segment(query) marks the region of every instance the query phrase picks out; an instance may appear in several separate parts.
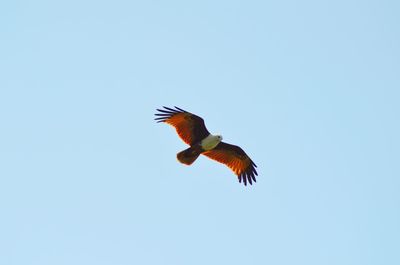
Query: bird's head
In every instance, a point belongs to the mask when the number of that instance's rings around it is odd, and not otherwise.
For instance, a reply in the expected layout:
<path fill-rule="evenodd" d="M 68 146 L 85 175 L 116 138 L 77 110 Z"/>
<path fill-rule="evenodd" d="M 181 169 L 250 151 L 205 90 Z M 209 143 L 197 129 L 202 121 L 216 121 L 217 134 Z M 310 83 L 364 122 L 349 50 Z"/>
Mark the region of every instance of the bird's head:
<path fill-rule="evenodd" d="M 223 139 L 222 135 L 216 135 L 217 139 L 220 141 L 224 140 Z"/>

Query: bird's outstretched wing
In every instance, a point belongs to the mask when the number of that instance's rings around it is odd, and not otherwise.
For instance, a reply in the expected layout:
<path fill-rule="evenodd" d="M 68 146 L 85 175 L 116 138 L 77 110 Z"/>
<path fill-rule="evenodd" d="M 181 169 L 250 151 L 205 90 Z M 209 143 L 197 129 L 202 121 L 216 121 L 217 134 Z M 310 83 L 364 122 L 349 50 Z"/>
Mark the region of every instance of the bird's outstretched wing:
<path fill-rule="evenodd" d="M 164 107 L 164 109 L 156 109 L 160 112 L 154 115 L 159 116 L 155 119 L 159 122 L 164 122 L 174 126 L 178 134 L 183 141 L 187 144 L 192 146 L 202 140 L 210 134 L 206 127 L 202 118 L 186 111 L 175 106 L 175 109 Z"/>
<path fill-rule="evenodd" d="M 239 182 L 243 182 L 246 186 L 248 181 L 252 185 L 252 181 L 256 182 L 256 176 L 258 175 L 256 169 L 256 165 L 250 158 L 240 147 L 222 142 L 220 142 L 215 148 L 209 151 L 204 152 L 203 154 L 210 158 L 226 165 L 238 176 Z"/>

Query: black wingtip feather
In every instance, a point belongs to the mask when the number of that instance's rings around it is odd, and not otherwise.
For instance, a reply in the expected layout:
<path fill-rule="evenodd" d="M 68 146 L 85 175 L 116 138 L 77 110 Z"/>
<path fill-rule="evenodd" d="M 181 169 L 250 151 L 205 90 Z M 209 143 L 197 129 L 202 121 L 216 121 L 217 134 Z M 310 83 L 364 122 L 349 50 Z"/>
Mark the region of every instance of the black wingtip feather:
<path fill-rule="evenodd" d="M 174 106 L 176 109 L 182 112 L 187 112 L 187 111 L 180 108 L 176 106 Z"/>
<path fill-rule="evenodd" d="M 177 112 L 177 111 L 171 108 L 167 107 L 164 106 L 164 108 L 173 112 Z"/>
<path fill-rule="evenodd" d="M 248 181 L 250 184 L 251 186 L 252 184 L 252 179 L 249 173 L 246 172 L 246 176 L 248 180 Z"/>
<path fill-rule="evenodd" d="M 164 106 L 162 107 L 165 109 L 156 109 L 156 110 L 161 113 L 158 113 L 154 115 L 160 116 L 164 115 L 165 116 L 171 116 L 175 114 L 183 112 L 188 112 L 184 110 L 175 106 L 176 109 L 171 108 Z"/>
<path fill-rule="evenodd" d="M 248 169 L 240 174 L 239 174 L 238 178 L 240 183 L 242 183 L 242 179 L 244 184 L 246 187 L 248 182 L 251 186 L 252 184 L 257 182 L 256 180 L 256 176 L 258 175 L 256 170 L 255 167 L 251 166 L 252 167 L 246 168 Z"/>
<path fill-rule="evenodd" d="M 251 176 L 251 178 L 252 178 L 255 183 L 256 181 L 256 179 L 253 173 Z"/>
<path fill-rule="evenodd" d="M 246 176 L 242 174 L 243 181 L 245 186 L 247 186 L 247 180 Z"/>
<path fill-rule="evenodd" d="M 157 109 L 157 111 L 167 114 L 172 114 L 173 112 L 160 109 Z"/>
<path fill-rule="evenodd" d="M 175 106 L 174 105 L 175 109 L 164 106 L 162 107 L 165 109 L 156 109 L 159 113 L 154 114 L 155 116 L 159 116 L 154 120 L 157 120 L 157 122 L 164 122 L 169 118 L 173 116 L 175 114 L 181 113 L 186 111 L 182 109 Z"/>

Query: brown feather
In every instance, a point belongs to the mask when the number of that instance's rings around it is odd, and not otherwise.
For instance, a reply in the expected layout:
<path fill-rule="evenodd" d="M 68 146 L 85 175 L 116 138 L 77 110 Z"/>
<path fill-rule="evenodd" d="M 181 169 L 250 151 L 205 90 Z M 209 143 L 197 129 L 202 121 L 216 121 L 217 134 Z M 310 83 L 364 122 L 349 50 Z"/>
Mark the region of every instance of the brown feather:
<path fill-rule="evenodd" d="M 243 180 L 244 185 L 247 185 L 247 181 L 251 184 L 256 181 L 257 172 L 255 168 L 257 167 L 253 161 L 250 158 L 240 147 L 222 142 L 212 150 L 202 153 L 206 156 L 214 160 L 227 165 L 238 177 L 240 183 Z"/>
<path fill-rule="evenodd" d="M 181 139 L 187 144 L 191 146 L 201 141 L 210 134 L 205 126 L 204 121 L 201 117 L 195 115 L 177 107 L 175 109 L 164 107 L 164 109 L 156 109 L 160 112 L 154 115 L 159 116 L 155 119 L 159 122 L 164 122 L 173 126 L 176 130 Z"/>
<path fill-rule="evenodd" d="M 179 161 L 185 164 L 189 165 L 194 162 L 200 153 L 205 155 L 210 158 L 226 165 L 238 176 L 239 182 L 243 182 L 246 186 L 248 181 L 251 184 L 256 181 L 256 177 L 258 174 L 256 170 L 256 165 L 244 151 L 240 147 L 222 142 L 221 142 L 213 149 L 209 151 L 198 150 L 194 147 L 201 145 L 196 145 L 210 134 L 205 126 L 204 121 L 202 118 L 177 107 L 175 109 L 164 107 L 164 109 L 157 109 L 158 113 L 155 113 L 157 122 L 164 122 L 175 127 L 176 130 L 181 139 L 187 144 L 191 146 L 191 148 L 184 150 L 177 155 Z"/>

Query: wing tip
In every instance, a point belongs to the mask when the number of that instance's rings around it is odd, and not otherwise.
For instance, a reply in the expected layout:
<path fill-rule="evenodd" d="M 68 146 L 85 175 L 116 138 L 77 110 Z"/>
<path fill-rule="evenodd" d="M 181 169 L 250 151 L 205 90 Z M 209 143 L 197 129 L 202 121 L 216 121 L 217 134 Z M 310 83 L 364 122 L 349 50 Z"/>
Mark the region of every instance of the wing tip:
<path fill-rule="evenodd" d="M 169 107 L 163 106 L 163 110 L 162 108 L 158 108 L 155 110 L 159 112 L 154 114 L 156 116 L 162 116 L 166 119 L 170 118 L 171 117 L 176 114 L 181 113 L 188 113 L 188 112 L 178 107 L 174 106 L 176 108 L 174 109 Z"/>
<path fill-rule="evenodd" d="M 178 107 L 174 106 L 176 108 L 174 109 L 169 107 L 163 106 L 163 110 L 162 108 L 158 108 L 155 110 L 159 112 L 154 114 L 155 116 L 159 116 L 154 120 L 157 120 L 157 122 L 164 122 L 176 114 L 181 113 L 188 113 L 188 112 Z"/>
<path fill-rule="evenodd" d="M 256 177 L 258 174 L 254 167 L 251 167 L 244 171 L 243 171 L 237 175 L 239 180 L 239 183 L 242 183 L 242 180 L 246 187 L 248 182 L 251 185 L 253 185 L 253 181 L 255 183 L 257 182 Z"/>

